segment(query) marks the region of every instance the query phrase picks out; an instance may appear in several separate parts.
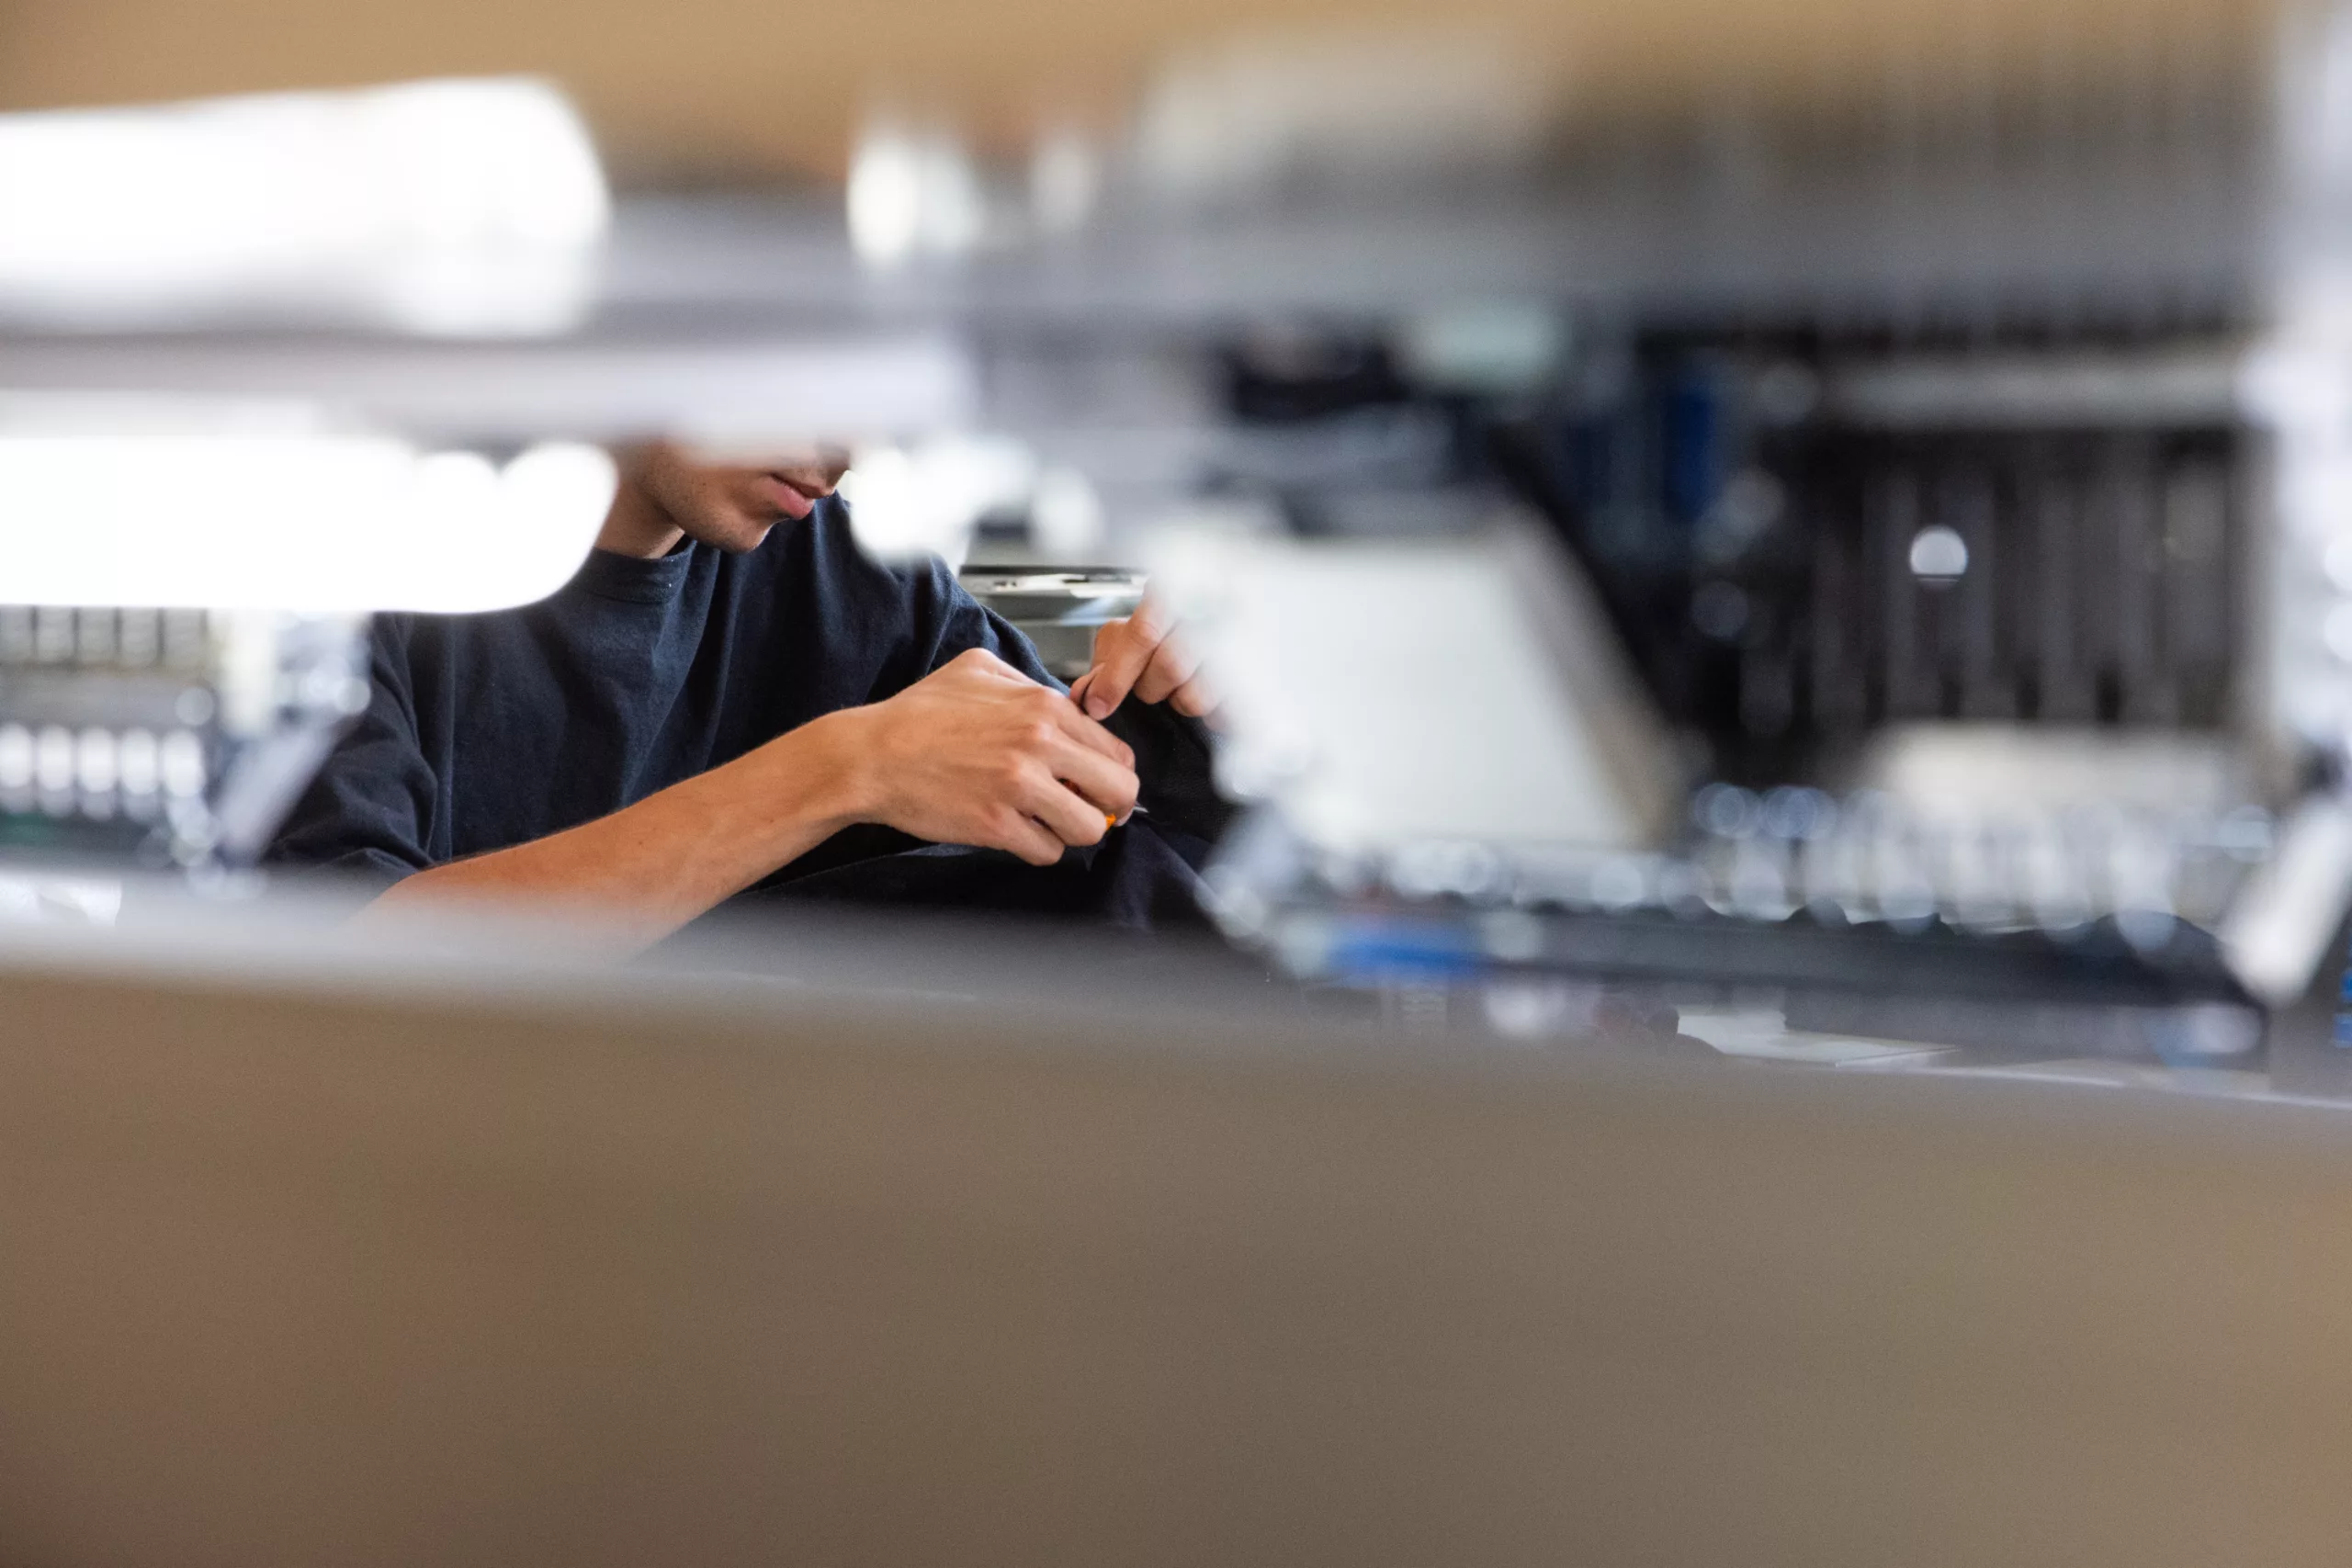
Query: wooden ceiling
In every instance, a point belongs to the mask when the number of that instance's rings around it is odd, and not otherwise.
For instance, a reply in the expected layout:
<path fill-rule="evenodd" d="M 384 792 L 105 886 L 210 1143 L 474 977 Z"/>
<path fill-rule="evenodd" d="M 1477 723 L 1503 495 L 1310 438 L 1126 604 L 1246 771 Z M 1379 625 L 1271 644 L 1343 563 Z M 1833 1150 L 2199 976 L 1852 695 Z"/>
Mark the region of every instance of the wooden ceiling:
<path fill-rule="evenodd" d="M 2246 50 L 2271 33 L 2272 0 L 991 0 L 987 6 L 924 0 L 0 0 L 0 108 L 158 100 L 237 91 L 356 84 L 444 73 L 540 73 L 561 82 L 584 104 L 616 168 L 634 180 L 832 177 L 860 119 L 882 104 L 950 119 L 986 144 L 1014 141 L 1043 118 L 1073 116 L 1114 124 L 1154 68 L 1186 51 L 1255 33 L 1300 37 L 1335 29 L 1470 27 L 1498 30 L 1555 81 L 1562 104 L 1592 110 L 1722 91 L 1837 93 L 1854 83 L 1885 84 L 1892 61 L 1922 82 L 1959 71 L 2167 69 Z"/>

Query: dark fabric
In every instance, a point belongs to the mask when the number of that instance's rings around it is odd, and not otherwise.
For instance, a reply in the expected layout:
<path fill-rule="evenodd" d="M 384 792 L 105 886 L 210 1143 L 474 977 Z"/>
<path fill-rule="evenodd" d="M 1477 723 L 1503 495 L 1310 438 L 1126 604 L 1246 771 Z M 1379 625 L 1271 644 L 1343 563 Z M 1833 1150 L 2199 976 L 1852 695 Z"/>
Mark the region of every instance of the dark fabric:
<path fill-rule="evenodd" d="M 1097 846 L 1068 852 L 1055 866 L 1033 866 L 1006 852 L 952 846 L 924 846 L 881 858 L 865 860 L 772 884 L 744 901 L 808 901 L 951 909 L 980 908 L 1037 916 L 1083 917 L 1136 931 L 1208 923 L 1199 903 L 1196 870 L 1209 847 L 1202 840 L 1159 829 L 1140 817 L 1114 830 Z"/>
<path fill-rule="evenodd" d="M 757 550 L 735 556 L 693 542 L 655 561 L 594 551 L 571 582 L 545 602 L 513 611 L 469 616 L 379 615 L 372 634 L 372 699 L 279 830 L 271 860 L 391 882 L 425 867 L 526 842 L 594 819 L 734 758 L 825 713 L 888 698 L 971 647 L 986 648 L 1037 681 L 1054 684 L 1024 637 L 968 597 L 939 561 L 886 570 L 857 549 L 841 504 L 828 501 L 806 523 L 778 525 Z M 1132 703 L 1114 721 L 1154 778 L 1146 801 L 1170 813 L 1180 837 L 1217 828 L 1199 727 Z M 770 886 L 914 848 L 920 841 L 882 828 L 842 832 L 769 880 Z"/>

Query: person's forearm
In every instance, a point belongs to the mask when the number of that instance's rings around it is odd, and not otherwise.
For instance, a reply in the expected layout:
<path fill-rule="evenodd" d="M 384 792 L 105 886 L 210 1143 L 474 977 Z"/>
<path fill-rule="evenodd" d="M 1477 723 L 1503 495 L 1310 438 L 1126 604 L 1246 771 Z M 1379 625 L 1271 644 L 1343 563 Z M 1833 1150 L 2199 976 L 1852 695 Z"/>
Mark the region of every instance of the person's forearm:
<path fill-rule="evenodd" d="M 854 747 L 848 740 L 849 714 L 822 717 L 724 766 L 678 784 L 605 818 L 528 843 L 428 869 L 400 882 L 370 908 L 395 911 L 451 900 L 507 900 L 569 908 L 611 929 L 616 940 L 641 944 L 655 942 L 861 818 Z"/>

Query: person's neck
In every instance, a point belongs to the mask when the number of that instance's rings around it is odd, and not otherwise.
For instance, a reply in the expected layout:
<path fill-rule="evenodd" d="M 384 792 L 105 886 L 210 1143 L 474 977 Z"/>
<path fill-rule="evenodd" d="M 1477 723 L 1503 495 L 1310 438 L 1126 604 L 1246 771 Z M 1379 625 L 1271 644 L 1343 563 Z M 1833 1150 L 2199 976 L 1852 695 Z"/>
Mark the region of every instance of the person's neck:
<path fill-rule="evenodd" d="M 635 484 L 625 479 L 617 488 L 611 508 L 596 539 L 595 547 L 610 552 L 647 559 L 658 558 L 673 551 L 684 536 L 684 532 L 662 509 Z"/>

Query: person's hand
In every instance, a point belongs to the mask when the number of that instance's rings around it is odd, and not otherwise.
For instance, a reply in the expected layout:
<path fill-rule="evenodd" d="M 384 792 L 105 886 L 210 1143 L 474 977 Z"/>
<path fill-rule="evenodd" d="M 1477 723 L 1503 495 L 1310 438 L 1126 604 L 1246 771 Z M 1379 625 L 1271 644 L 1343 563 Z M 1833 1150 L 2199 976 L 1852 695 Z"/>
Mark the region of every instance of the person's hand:
<path fill-rule="evenodd" d="M 1148 595 L 1127 619 L 1105 623 L 1094 636 L 1092 668 L 1073 685 L 1070 697 L 1093 719 L 1108 718 L 1130 694 L 1145 704 L 1169 703 L 1176 711 L 1198 718 L 1211 714 L 1218 705 L 1197 674 L 1197 661 L 1172 633 L 1172 621 Z"/>
<path fill-rule="evenodd" d="M 833 716 L 845 722 L 855 815 L 929 840 L 1006 850 L 1038 866 L 1055 864 L 1068 846 L 1095 844 L 1134 808 L 1138 784 L 1131 750 L 1057 692 L 1036 683 L 983 649 L 965 653 L 891 699 Z"/>

